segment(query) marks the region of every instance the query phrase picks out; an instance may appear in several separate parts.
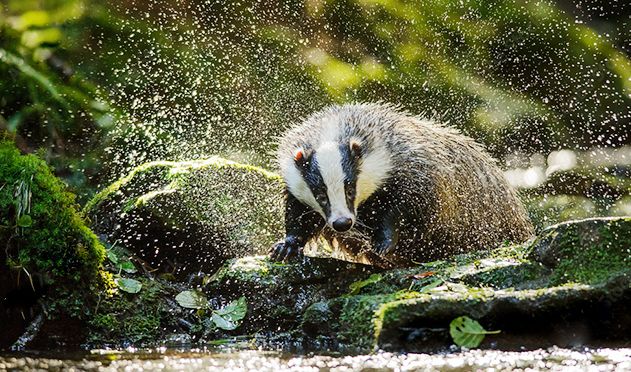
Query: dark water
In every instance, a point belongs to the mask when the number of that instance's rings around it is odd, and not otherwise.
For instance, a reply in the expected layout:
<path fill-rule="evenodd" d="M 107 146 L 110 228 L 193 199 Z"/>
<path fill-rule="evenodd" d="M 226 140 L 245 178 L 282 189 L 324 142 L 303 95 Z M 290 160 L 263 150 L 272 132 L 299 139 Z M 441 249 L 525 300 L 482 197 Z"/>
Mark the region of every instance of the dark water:
<path fill-rule="evenodd" d="M 99 371 L 127 371 L 150 370 L 178 371 L 199 370 L 220 371 L 224 370 L 251 371 L 330 371 L 394 371 L 417 370 L 442 371 L 497 370 L 564 370 L 631 371 L 631 348 L 575 349 L 555 348 L 518 352 L 513 352 L 490 350 L 473 350 L 450 353 L 428 354 L 401 354 L 378 352 L 373 354 L 352 356 L 307 354 L 300 355 L 277 352 L 254 350 L 214 349 L 199 349 L 183 350 L 171 349 L 137 350 L 131 349 L 123 351 L 101 350 L 66 355 L 62 357 L 51 355 L 47 353 L 5 354 L 0 357 L 0 370 L 42 370 L 65 371 L 76 370 Z"/>

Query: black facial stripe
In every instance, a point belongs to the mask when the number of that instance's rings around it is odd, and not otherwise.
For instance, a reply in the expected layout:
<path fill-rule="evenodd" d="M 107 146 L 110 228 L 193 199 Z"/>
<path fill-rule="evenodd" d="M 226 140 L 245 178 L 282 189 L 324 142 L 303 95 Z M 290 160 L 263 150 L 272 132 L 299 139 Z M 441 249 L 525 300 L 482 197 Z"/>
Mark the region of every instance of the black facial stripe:
<path fill-rule="evenodd" d="M 356 192 L 357 176 L 358 176 L 361 159 L 353 154 L 349 145 L 349 144 L 344 141 L 339 147 L 342 160 L 342 166 L 345 176 L 345 181 L 346 203 L 350 211 L 354 211 L 354 204 L 356 196 Z"/>
<path fill-rule="evenodd" d="M 330 216 L 330 203 L 327 194 L 327 188 L 318 166 L 316 156 L 312 156 L 309 162 L 305 167 L 300 169 L 303 178 L 322 209 L 326 216 Z"/>

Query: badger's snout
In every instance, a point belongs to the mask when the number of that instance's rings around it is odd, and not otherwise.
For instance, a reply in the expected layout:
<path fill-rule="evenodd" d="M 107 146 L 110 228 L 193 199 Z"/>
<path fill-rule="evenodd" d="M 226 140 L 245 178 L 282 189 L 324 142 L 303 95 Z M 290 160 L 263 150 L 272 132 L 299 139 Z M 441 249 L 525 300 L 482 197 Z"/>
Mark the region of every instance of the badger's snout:
<path fill-rule="evenodd" d="M 353 225 L 353 219 L 351 218 L 346 217 L 342 217 L 334 220 L 331 224 L 331 225 L 335 231 L 340 232 L 345 232 L 351 229 Z"/>

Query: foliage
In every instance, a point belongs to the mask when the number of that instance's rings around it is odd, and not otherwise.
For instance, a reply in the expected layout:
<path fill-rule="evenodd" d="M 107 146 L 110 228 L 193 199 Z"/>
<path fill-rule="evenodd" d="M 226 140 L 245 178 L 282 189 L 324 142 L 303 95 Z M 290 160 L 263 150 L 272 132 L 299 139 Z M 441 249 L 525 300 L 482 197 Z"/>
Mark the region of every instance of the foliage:
<path fill-rule="evenodd" d="M 142 288 L 142 283 L 137 280 L 130 278 L 124 278 L 120 277 L 115 279 L 115 282 L 120 289 L 125 292 L 133 294 L 136 293 L 140 292 Z"/>
<path fill-rule="evenodd" d="M 367 279 L 355 282 L 350 284 L 349 287 L 349 295 L 355 295 L 360 293 L 361 289 L 367 286 L 378 282 L 381 281 L 382 277 L 380 274 L 371 274 Z"/>
<path fill-rule="evenodd" d="M 501 332 L 499 331 L 486 331 L 480 324 L 480 323 L 466 316 L 462 316 L 454 319 L 450 324 L 450 334 L 452 337 L 455 344 L 462 347 L 475 348 L 479 346 L 487 334 L 496 334 Z"/>
<path fill-rule="evenodd" d="M 0 241 L 6 242 L 2 265 L 6 264 L 14 268 L 25 269 L 32 273 L 39 273 L 44 275 L 50 283 L 85 286 L 94 281 L 105 257 L 105 250 L 94 234 L 86 226 L 84 221 L 78 212 L 73 195 L 67 192 L 65 186 L 54 176 L 44 161 L 32 155 L 21 155 L 10 141 L 0 141 L 0 212 Z"/>
<path fill-rule="evenodd" d="M 135 293 L 126 291 L 119 287 L 121 290 L 110 293 L 94 293 L 98 298 L 98 305 L 90 310 L 90 316 L 87 320 L 89 334 L 87 340 L 97 345 L 113 344 L 118 346 L 127 342 L 135 343 L 155 341 L 159 336 L 175 328 L 176 319 L 164 299 L 171 295 L 171 288 L 161 281 L 137 275 L 135 280 L 143 289 Z"/>
<path fill-rule="evenodd" d="M 190 309 L 197 309 L 202 318 L 202 322 L 205 327 L 206 334 L 211 330 L 217 328 L 224 330 L 234 330 L 240 325 L 247 312 L 247 303 L 245 297 L 241 297 L 235 301 L 229 303 L 223 307 L 215 310 L 211 309 L 210 304 L 206 296 L 199 292 L 187 290 L 181 292 L 176 296 L 176 300 L 180 306 Z M 211 310 L 210 317 L 206 316 L 204 310 Z"/>
<path fill-rule="evenodd" d="M 396 1 L 284 1 L 263 3 L 248 1 L 231 4 L 218 13 L 217 7 L 186 4 L 173 12 L 173 4 L 162 0 L 149 7 L 127 3 L 120 7 L 125 11 L 112 12 L 123 38 L 130 37 L 137 49 L 119 48 L 115 51 L 131 58 L 106 85 L 121 94 L 118 104 L 138 119 L 133 131 L 120 132 L 129 142 L 143 147 L 138 162 L 167 157 L 198 156 L 218 152 L 251 151 L 268 160 L 266 152 L 275 135 L 292 122 L 330 102 L 356 100 L 383 100 L 395 102 L 414 112 L 440 116 L 486 143 L 497 156 L 517 151 L 545 151 L 555 147 L 629 142 L 623 117 L 629 106 L 627 78 L 631 70 L 627 56 L 616 48 L 615 41 L 626 39 L 624 30 L 607 38 L 552 3 L 541 1 L 526 6 L 518 1 L 484 2 L 425 2 L 416 6 Z M 160 93 L 152 98 L 142 87 L 154 87 Z M 126 77 L 134 77 L 139 87 L 127 87 Z M 128 153 L 118 152 L 120 161 L 130 161 Z M 178 108 L 163 103 L 166 97 L 178 103 Z M 144 17 L 152 12 L 177 16 Z M 160 137 L 148 145 L 145 134 Z M 244 144 L 234 140 L 235 135 L 249 139 Z M 214 22 L 198 23 L 207 14 Z M 172 43 L 174 34 L 183 42 Z M 207 83 L 224 80 L 226 84 Z M 116 89 L 116 83 L 128 88 Z M 610 84 L 593 84 L 609 80 Z M 207 45 L 217 46 L 209 51 Z"/>
<path fill-rule="evenodd" d="M 98 90 L 97 86 L 84 75 L 77 63 L 85 58 L 86 45 L 82 45 L 98 25 L 93 23 L 90 28 L 84 25 L 88 2 L 80 0 L 58 1 L 11 0 L 0 11 L 0 102 L 0 130 L 7 130 L 16 135 L 16 142 L 22 150 L 30 152 L 41 148 L 46 161 L 55 166 L 55 172 L 63 177 L 77 191 L 81 191 L 80 198 L 92 192 L 88 184 L 94 184 L 98 179 L 89 180 L 102 168 L 99 159 L 106 141 L 105 134 L 113 124 L 118 113 Z M 76 58 L 73 62 L 70 55 Z"/>
<path fill-rule="evenodd" d="M 217 310 L 213 311 L 211 317 L 216 327 L 225 330 L 233 330 L 237 328 L 247 313 L 247 304 L 244 296 L 239 298 L 239 299 L 230 303 L 224 307 Z"/>
<path fill-rule="evenodd" d="M 175 298 L 179 305 L 186 308 L 191 309 L 204 309 L 208 307 L 208 299 L 201 293 L 197 291 L 193 291 L 187 290 L 189 291 L 183 291 L 178 294 Z"/>
<path fill-rule="evenodd" d="M 133 274 L 137 272 L 137 270 L 130 258 L 125 254 L 123 250 L 119 249 L 115 246 L 111 246 L 113 247 L 108 248 L 106 252 L 108 260 L 114 265 L 119 275 L 123 271 L 129 274 Z"/>
<path fill-rule="evenodd" d="M 128 166 L 165 158 L 201 157 L 213 153 L 242 157 L 269 165 L 269 148 L 276 135 L 289 124 L 331 102 L 355 100 L 383 100 L 397 103 L 413 112 L 439 116 L 486 143 L 497 156 L 517 151 L 546 151 L 558 147 L 629 144 L 628 122 L 631 64 L 624 48 L 630 32 L 614 5 L 601 5 L 602 11 L 596 16 L 588 5 L 572 14 L 561 4 L 549 1 L 503 1 L 425 2 L 414 5 L 398 1 L 334 0 L 212 3 L 156 1 L 148 3 L 120 0 L 103 4 L 93 0 L 9 0 L 0 23 L 0 91 L 5 92 L 0 103 L 0 124 L 19 134 L 27 148 L 47 147 L 47 157 L 73 185 L 97 184 L 96 171 L 103 168 L 105 175 L 117 174 Z"/>

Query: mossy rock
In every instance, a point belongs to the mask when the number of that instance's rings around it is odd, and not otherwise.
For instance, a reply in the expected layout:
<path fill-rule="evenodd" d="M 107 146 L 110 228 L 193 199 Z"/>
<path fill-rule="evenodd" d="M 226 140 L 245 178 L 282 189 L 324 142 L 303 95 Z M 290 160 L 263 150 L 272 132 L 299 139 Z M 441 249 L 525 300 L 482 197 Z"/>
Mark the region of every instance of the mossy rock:
<path fill-rule="evenodd" d="M 283 188 L 281 178 L 263 169 L 215 157 L 205 160 L 182 162 L 154 162 L 143 165 L 101 192 L 83 210 L 91 218 L 95 230 L 106 236 L 109 241 L 121 245 L 146 261 L 149 265 L 177 273 L 199 271 L 213 272 L 228 258 L 264 253 L 283 236 Z"/>
<path fill-rule="evenodd" d="M 22 155 L 10 141 L 4 139 L 0 144 L 0 241 L 4 242 L 0 253 L 0 296 L 3 300 L 0 304 L 0 323 L 10 328 L 0 333 L 0 344 L 10 342 L 25 325 L 20 314 L 28 314 L 40 296 L 45 295 L 44 303 L 50 308 L 55 307 L 70 316 L 82 317 L 85 306 L 92 300 L 91 291 L 103 291 L 108 285 L 107 275 L 100 271 L 106 251 L 94 233 L 87 227 L 79 212 L 73 195 L 66 191 L 65 185 L 53 175 L 46 163 L 34 155 Z M 51 317 L 57 312 L 49 311 Z M 68 306 L 61 306 L 62 302 Z"/>
<path fill-rule="evenodd" d="M 245 296 L 251 305 L 242 332 L 259 330 L 292 332 L 306 337 L 305 342 L 362 351 L 378 349 L 416 351 L 444 349 L 452 343 L 449 333 L 449 324 L 454 318 L 465 315 L 480 321 L 486 329 L 501 329 L 501 334 L 487 338 L 482 347 L 543 347 L 558 344 L 569 346 L 576 342 L 623 339 L 631 329 L 631 307 L 630 218 L 576 221 L 548 228 L 535 240 L 518 245 L 500 247 L 493 250 L 456 256 L 446 260 L 424 263 L 414 268 L 380 271 L 329 259 L 307 259 L 303 262 L 281 265 L 270 263 L 266 258 L 244 258 L 232 261 L 215 275 L 205 290 L 210 297 L 221 298 L 226 294 L 232 299 Z M 584 339 L 575 339 L 585 331 Z M 580 332 L 574 330 L 578 323 Z"/>
<path fill-rule="evenodd" d="M 533 244 L 532 258 L 537 260 L 554 269 L 552 280 L 554 284 L 573 282 L 589 284 L 596 284 L 607 282 L 612 276 L 631 272 L 631 217 L 613 217 L 609 218 L 595 218 L 563 223 L 550 227 L 542 232 Z"/>
<path fill-rule="evenodd" d="M 529 190 L 522 190 L 522 199 L 529 212 L 532 221 L 539 230 L 561 222 L 592 217 L 602 217 L 631 215 L 631 171 L 629 167 L 623 166 L 614 166 L 605 168 L 589 167 L 553 172 L 543 185 Z"/>
<path fill-rule="evenodd" d="M 631 217 L 592 219 L 565 223 L 548 228 L 533 242 L 518 246 L 501 248 L 490 252 L 461 256 L 445 262 L 421 266 L 413 277 L 423 278 L 423 286 L 400 286 L 401 291 L 385 294 L 377 290 L 356 296 L 331 299 L 311 306 L 303 318 L 303 329 L 318 337 L 325 336 L 337 338 L 343 344 L 365 350 L 377 348 L 415 350 L 425 350 L 449 343 L 449 321 L 464 314 L 480 321 L 491 328 L 502 329 L 506 335 L 491 337 L 490 341 L 503 342 L 503 347 L 513 347 L 509 339 L 524 334 L 539 337 L 539 346 L 571 341 L 573 339 L 558 341 L 559 333 L 571 333 L 576 322 L 587 328 L 590 337 L 601 339 L 619 339 L 631 330 L 631 320 L 627 315 L 631 309 Z M 393 271 L 388 274 L 394 277 L 410 273 Z M 433 286 L 430 278 L 439 278 L 439 285 Z M 326 309 L 327 316 L 323 318 L 321 309 Z M 551 331 L 551 322 L 558 333 Z"/>
<path fill-rule="evenodd" d="M 204 291 L 218 302 L 225 302 L 245 296 L 248 302 L 248 316 L 239 332 L 290 330 L 300 323 L 302 314 L 311 303 L 343 295 L 349 291 L 349 285 L 359 277 L 380 270 L 374 267 L 328 258 L 304 257 L 300 263 L 286 264 L 272 262 L 265 256 L 254 256 L 230 260 L 209 279 Z"/>

